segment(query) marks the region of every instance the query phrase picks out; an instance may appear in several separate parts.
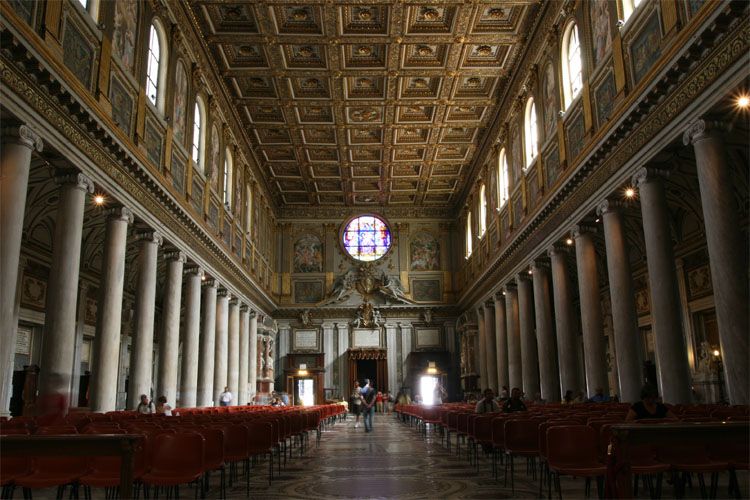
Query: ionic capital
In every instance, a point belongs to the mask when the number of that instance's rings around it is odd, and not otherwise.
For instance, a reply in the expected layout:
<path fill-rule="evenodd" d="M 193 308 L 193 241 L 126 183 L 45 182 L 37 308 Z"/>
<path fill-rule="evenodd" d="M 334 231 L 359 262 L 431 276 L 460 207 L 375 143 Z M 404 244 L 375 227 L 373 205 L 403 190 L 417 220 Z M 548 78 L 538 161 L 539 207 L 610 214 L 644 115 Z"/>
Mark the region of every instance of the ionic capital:
<path fill-rule="evenodd" d="M 231 296 L 229 292 L 226 288 L 219 288 L 217 292 L 217 296 L 222 298 L 224 297 L 231 298 Z"/>
<path fill-rule="evenodd" d="M 2 136 L 2 142 L 22 145 L 27 147 L 32 150 L 36 150 L 37 152 L 41 152 L 43 148 L 43 142 L 40 135 L 35 132 L 29 127 L 26 125 L 21 125 L 16 127 L 3 127 L 0 133 Z"/>
<path fill-rule="evenodd" d="M 510 282 L 506 284 L 505 284 L 503 288 L 503 293 L 504 295 L 508 293 L 515 293 L 517 290 L 517 286 L 514 282 Z"/>
<path fill-rule="evenodd" d="M 189 265 L 191 266 L 186 266 L 183 271 L 183 274 L 187 276 L 194 276 L 196 275 L 202 279 L 204 278 L 204 272 L 202 268 L 200 266 L 196 265 Z"/>
<path fill-rule="evenodd" d="M 531 262 L 530 266 L 532 273 L 536 271 L 544 271 L 550 267 L 549 261 L 543 258 L 537 258 Z"/>
<path fill-rule="evenodd" d="M 669 171 L 667 170 L 650 167 L 642 167 L 632 176 L 632 183 L 638 187 L 642 185 L 656 180 L 660 181 L 669 176 Z"/>
<path fill-rule="evenodd" d="M 159 233 L 155 231 L 151 230 L 144 230 L 146 231 L 141 231 L 136 234 L 136 241 L 143 241 L 155 244 L 160 247 L 163 243 L 163 236 Z"/>
<path fill-rule="evenodd" d="M 484 303 L 484 307 L 486 308 L 490 308 L 494 310 L 494 299 L 489 299 Z"/>
<path fill-rule="evenodd" d="M 206 279 L 202 281 L 202 287 L 207 288 L 214 288 L 214 289 L 218 288 L 218 284 L 215 279 L 211 278 L 206 278 Z"/>
<path fill-rule="evenodd" d="M 252 319 L 250 320 L 257 318 L 258 314 L 256 310 L 250 309 L 249 312 L 249 319 Z"/>
<path fill-rule="evenodd" d="M 187 257 L 185 253 L 179 250 L 170 251 L 165 253 L 165 260 L 168 262 L 178 262 L 183 264 L 187 262 Z"/>
<path fill-rule="evenodd" d="M 586 224 L 576 224 L 571 229 L 571 235 L 574 240 L 584 235 L 590 234 L 594 234 L 597 232 L 597 228 L 594 226 Z"/>
<path fill-rule="evenodd" d="M 683 134 L 683 145 L 690 145 L 707 138 L 718 135 L 719 133 L 731 131 L 731 124 L 720 121 L 715 121 L 703 119 L 697 119 L 689 124 Z"/>
<path fill-rule="evenodd" d="M 240 306 L 240 312 L 242 313 L 246 313 L 249 311 L 249 307 L 247 304 L 243 303 L 241 303 Z"/>
<path fill-rule="evenodd" d="M 240 302 L 238 297 L 234 296 L 230 296 L 229 300 L 229 304 L 232 306 L 239 306 Z"/>
<path fill-rule="evenodd" d="M 597 216 L 601 217 L 602 215 L 613 212 L 619 212 L 622 207 L 622 203 L 616 200 L 605 199 L 597 206 L 596 211 Z"/>
<path fill-rule="evenodd" d="M 570 246 L 559 244 L 554 244 L 547 249 L 547 255 L 551 258 L 558 256 L 563 257 L 567 257 L 570 250 Z"/>
<path fill-rule="evenodd" d="M 114 207 L 107 210 L 106 213 L 108 220 L 115 221 L 122 221 L 128 224 L 132 224 L 134 219 L 134 215 L 132 211 L 128 208 L 123 206 Z"/>
<path fill-rule="evenodd" d="M 71 185 L 76 188 L 84 191 L 90 194 L 94 192 L 94 182 L 89 177 L 82 173 L 78 172 L 62 172 L 55 177 L 56 184 L 65 185 Z"/>

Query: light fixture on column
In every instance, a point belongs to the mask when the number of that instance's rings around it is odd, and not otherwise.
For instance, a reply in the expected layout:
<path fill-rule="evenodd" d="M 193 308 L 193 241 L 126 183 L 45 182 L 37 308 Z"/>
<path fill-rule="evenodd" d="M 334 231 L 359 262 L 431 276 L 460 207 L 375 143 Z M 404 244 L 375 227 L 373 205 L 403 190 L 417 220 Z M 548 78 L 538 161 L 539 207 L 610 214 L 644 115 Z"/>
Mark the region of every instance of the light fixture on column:
<path fill-rule="evenodd" d="M 720 353 L 721 352 L 717 349 L 714 349 L 712 353 L 714 357 L 719 357 Z"/>
<path fill-rule="evenodd" d="M 307 368 L 305 363 L 300 363 L 299 368 L 297 374 L 300 376 L 304 376 L 308 375 L 308 373 Z"/>
<path fill-rule="evenodd" d="M 429 374 L 433 374 L 433 375 L 438 373 L 437 366 L 436 368 L 436 364 L 434 361 L 430 361 L 428 362 L 427 373 Z"/>
<path fill-rule="evenodd" d="M 94 196 L 93 200 L 95 204 L 100 206 L 104 204 L 105 200 L 105 198 L 103 195 L 99 194 L 98 194 Z"/>
<path fill-rule="evenodd" d="M 568 246 L 572 246 L 573 244 L 573 239 L 569 237 L 568 237 L 565 242 Z"/>
<path fill-rule="evenodd" d="M 624 194 L 626 198 L 631 199 L 635 197 L 635 189 L 631 187 L 629 187 L 625 189 Z"/>
<path fill-rule="evenodd" d="M 747 109 L 750 105 L 750 96 L 744 94 L 739 96 L 738 96 L 736 100 L 736 106 L 739 108 L 743 109 Z"/>

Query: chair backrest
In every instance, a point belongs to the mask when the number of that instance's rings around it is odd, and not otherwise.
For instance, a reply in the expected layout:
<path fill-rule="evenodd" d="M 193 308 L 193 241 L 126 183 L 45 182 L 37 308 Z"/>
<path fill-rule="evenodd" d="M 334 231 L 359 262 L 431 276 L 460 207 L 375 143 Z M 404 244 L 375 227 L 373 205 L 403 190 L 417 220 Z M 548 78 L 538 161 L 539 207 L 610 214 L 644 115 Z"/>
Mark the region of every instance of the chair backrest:
<path fill-rule="evenodd" d="M 219 428 L 213 428 L 195 427 L 190 430 L 203 435 L 205 446 L 204 465 L 207 470 L 212 470 L 221 466 L 224 462 L 224 431 Z"/>
<path fill-rule="evenodd" d="M 474 421 L 474 438 L 481 443 L 490 443 L 492 440 L 492 422 L 495 416 L 492 414 L 485 414 L 481 415 L 477 415 Z"/>
<path fill-rule="evenodd" d="M 530 452 L 538 449 L 538 430 L 540 423 L 537 419 L 515 419 L 509 419 L 505 422 L 504 433 L 505 449 L 512 453 L 516 451 Z"/>
<path fill-rule="evenodd" d="M 248 438 L 247 429 L 244 425 L 236 424 L 220 424 L 216 427 L 222 427 L 224 434 L 225 444 L 224 448 L 225 458 L 228 461 L 236 461 L 244 459 L 248 456 Z"/>
<path fill-rule="evenodd" d="M 204 460 L 205 442 L 203 436 L 195 432 L 181 432 L 179 433 L 163 433 L 156 436 L 151 447 L 151 454 L 150 461 L 152 473 L 160 475 L 174 475 L 185 476 L 193 474 L 201 474 L 204 470 Z"/>
<path fill-rule="evenodd" d="M 37 435 L 59 435 L 78 434 L 78 431 L 75 426 L 69 425 L 57 425 L 53 426 L 42 427 L 38 428 L 35 433 Z"/>
<path fill-rule="evenodd" d="M 248 451 L 249 455 L 257 455 L 266 453 L 271 450 L 276 443 L 273 437 L 272 430 L 272 424 L 267 420 L 256 420 L 244 424 L 244 426 L 247 430 L 248 440 Z"/>
<path fill-rule="evenodd" d="M 598 462 L 597 434 L 593 428 L 585 425 L 568 425 L 566 426 L 552 426 L 547 429 L 547 457 L 550 468 L 561 465 L 569 466 L 575 464 L 590 465 Z"/>
<path fill-rule="evenodd" d="M 505 421 L 508 420 L 507 415 L 496 414 L 492 414 L 493 418 L 492 419 L 491 427 L 492 431 L 492 442 L 494 447 L 499 448 L 503 448 L 505 444 L 504 435 L 504 429 Z"/>

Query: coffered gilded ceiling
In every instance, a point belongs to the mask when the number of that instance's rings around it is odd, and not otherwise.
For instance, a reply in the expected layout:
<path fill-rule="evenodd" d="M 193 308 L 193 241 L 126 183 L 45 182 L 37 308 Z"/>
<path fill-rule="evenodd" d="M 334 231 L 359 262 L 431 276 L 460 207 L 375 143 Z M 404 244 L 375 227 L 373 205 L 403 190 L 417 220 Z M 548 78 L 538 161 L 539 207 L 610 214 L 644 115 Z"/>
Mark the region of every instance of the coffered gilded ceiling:
<path fill-rule="evenodd" d="M 467 180 L 465 176 L 497 110 L 497 99 L 523 49 L 527 31 L 539 5 L 533 0 L 410 3 L 396 2 L 344 3 L 337 1 L 297 4 L 280 1 L 235 1 L 218 0 L 183 3 L 195 19 L 208 50 L 246 128 L 245 135 L 280 207 L 307 206 L 340 207 L 413 206 L 451 208 Z"/>

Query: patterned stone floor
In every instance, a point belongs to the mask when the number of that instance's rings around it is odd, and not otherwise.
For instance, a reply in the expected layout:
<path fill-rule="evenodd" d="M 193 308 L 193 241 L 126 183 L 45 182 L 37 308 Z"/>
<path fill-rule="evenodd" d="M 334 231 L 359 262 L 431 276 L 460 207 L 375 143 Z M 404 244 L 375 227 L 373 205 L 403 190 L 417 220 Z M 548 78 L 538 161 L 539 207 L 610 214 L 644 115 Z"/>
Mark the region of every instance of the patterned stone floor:
<path fill-rule="evenodd" d="M 316 447 L 311 436 L 311 446 L 303 458 L 297 456 L 282 470 L 281 477 L 268 486 L 268 466 L 257 468 L 251 484 L 251 497 L 258 498 L 322 499 L 366 498 L 441 499 L 538 498 L 538 482 L 526 473 L 525 461 L 516 460 L 515 493 L 503 486 L 502 473 L 497 483 L 492 476 L 490 460 L 481 458 L 478 471 L 468 463 L 465 453 L 459 458 L 455 453 L 455 446 L 448 452 L 437 434 L 424 439 L 415 428 L 399 422 L 391 415 L 376 415 L 373 433 L 365 433 L 363 427 L 355 428 L 353 418 L 338 423 L 330 430 L 323 433 L 320 446 Z M 563 498 L 584 498 L 584 481 L 570 478 L 561 478 Z M 233 498 L 244 496 L 244 485 L 229 490 L 229 496 Z M 663 499 L 672 497 L 672 488 L 665 484 Z M 741 477 L 743 493 L 747 493 L 747 475 Z M 687 497 L 700 497 L 697 485 Z M 719 497 L 725 496 L 726 486 L 721 485 Z M 596 488 L 592 486 L 592 496 L 596 499 Z M 727 482 L 725 474 L 721 483 Z"/>

